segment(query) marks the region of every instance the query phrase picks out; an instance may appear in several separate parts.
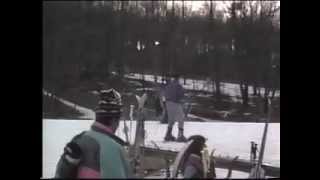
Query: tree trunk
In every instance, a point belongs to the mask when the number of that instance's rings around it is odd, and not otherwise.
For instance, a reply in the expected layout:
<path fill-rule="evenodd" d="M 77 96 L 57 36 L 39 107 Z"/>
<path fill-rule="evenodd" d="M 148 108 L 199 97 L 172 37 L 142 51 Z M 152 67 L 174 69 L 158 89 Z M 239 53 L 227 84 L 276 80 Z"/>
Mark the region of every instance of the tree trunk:
<path fill-rule="evenodd" d="M 240 83 L 240 88 L 242 99 L 242 103 L 243 107 L 246 107 L 244 108 L 248 107 L 248 84 L 246 83 Z"/>
<path fill-rule="evenodd" d="M 142 86 L 144 92 L 145 89 L 145 77 L 144 72 L 140 75 L 142 75 Z"/>
<path fill-rule="evenodd" d="M 195 80 L 191 81 L 193 82 L 193 90 L 196 90 L 195 85 Z"/>
<path fill-rule="evenodd" d="M 154 82 L 157 83 L 157 75 L 155 73 L 154 78 Z"/>
<path fill-rule="evenodd" d="M 175 9 L 174 2 L 175 4 L 174 0 L 172 2 L 172 14 L 174 17 L 175 13 Z"/>
<path fill-rule="evenodd" d="M 273 99 L 275 95 L 276 91 L 276 89 L 275 87 L 272 91 L 271 99 Z"/>
<path fill-rule="evenodd" d="M 212 92 L 214 96 L 215 92 L 215 82 L 213 78 L 212 81 L 210 82 L 212 82 L 211 86 L 212 88 Z"/>
<path fill-rule="evenodd" d="M 217 99 L 218 102 L 220 102 L 221 98 L 220 83 L 220 81 L 218 80 L 215 81 L 215 86 L 216 92 L 215 92 Z"/>
<path fill-rule="evenodd" d="M 264 115 L 267 115 L 269 109 L 267 108 L 269 107 L 268 104 L 268 97 L 265 97 L 264 100 L 264 104 L 263 109 L 264 107 L 263 111 Z"/>
<path fill-rule="evenodd" d="M 270 90 L 269 88 L 265 88 L 264 96 L 265 98 L 268 97 Z"/>
<path fill-rule="evenodd" d="M 182 0 L 182 18 L 183 20 L 185 15 L 184 10 L 184 6 L 185 8 L 184 4 L 184 0 Z"/>
<path fill-rule="evenodd" d="M 248 93 L 249 95 L 248 90 L 248 84 L 245 84 L 245 89 L 244 94 L 245 92 L 244 100 L 244 104 L 246 108 L 248 105 L 249 98 Z"/>
<path fill-rule="evenodd" d="M 257 87 L 256 83 L 254 83 L 253 88 L 253 95 L 256 96 L 257 96 Z"/>

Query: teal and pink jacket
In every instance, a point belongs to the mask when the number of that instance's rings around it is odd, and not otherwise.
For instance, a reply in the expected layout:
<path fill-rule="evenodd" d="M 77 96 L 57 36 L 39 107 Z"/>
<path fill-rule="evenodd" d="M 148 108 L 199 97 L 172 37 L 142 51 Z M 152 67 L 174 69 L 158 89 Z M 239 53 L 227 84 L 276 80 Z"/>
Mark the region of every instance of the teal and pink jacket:
<path fill-rule="evenodd" d="M 94 122 L 90 130 L 85 132 L 81 137 L 74 140 L 79 146 L 82 152 L 81 159 L 77 172 L 77 178 L 94 178 L 92 179 L 101 178 L 133 178 L 132 168 L 131 168 L 128 155 L 123 147 L 124 143 L 119 137 L 115 136 L 111 129 L 98 122 Z"/>

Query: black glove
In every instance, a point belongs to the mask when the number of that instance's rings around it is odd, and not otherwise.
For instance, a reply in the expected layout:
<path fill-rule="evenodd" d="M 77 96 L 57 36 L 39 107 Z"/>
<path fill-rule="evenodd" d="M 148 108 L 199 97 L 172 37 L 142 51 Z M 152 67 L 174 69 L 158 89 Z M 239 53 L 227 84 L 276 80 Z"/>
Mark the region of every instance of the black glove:
<path fill-rule="evenodd" d="M 72 141 L 68 143 L 64 149 L 64 151 L 65 159 L 70 163 L 75 164 L 79 163 L 81 156 L 82 152 L 81 151 L 81 147 L 80 149 L 79 145 L 74 142 L 73 143 Z"/>
<path fill-rule="evenodd" d="M 78 167 L 79 164 L 81 159 L 81 149 L 78 144 L 74 143 L 76 142 L 71 141 L 65 146 L 63 155 L 62 156 L 58 163 L 55 178 L 76 178 Z"/>

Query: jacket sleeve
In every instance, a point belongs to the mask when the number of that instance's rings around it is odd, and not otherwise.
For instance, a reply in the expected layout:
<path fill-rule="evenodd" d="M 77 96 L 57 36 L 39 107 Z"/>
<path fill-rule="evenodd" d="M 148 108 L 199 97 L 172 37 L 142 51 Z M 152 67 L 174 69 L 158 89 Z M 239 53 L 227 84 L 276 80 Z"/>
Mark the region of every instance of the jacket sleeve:
<path fill-rule="evenodd" d="M 77 141 L 81 148 L 83 153 L 82 154 L 82 160 L 78 168 L 77 177 L 78 178 L 90 178 L 92 179 L 101 178 L 100 165 L 99 152 L 100 152 L 98 143 L 91 137 L 87 136 L 83 136 L 82 138 Z"/>

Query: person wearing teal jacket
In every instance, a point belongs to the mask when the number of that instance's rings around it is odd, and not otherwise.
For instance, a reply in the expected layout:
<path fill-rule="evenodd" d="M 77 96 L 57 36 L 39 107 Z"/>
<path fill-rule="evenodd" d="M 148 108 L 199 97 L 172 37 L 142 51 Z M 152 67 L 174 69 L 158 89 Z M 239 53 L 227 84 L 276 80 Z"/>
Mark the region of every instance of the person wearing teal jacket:
<path fill-rule="evenodd" d="M 71 142 L 67 144 L 61 157 L 58 163 L 55 177 L 58 178 L 114 178 L 133 178 L 133 172 L 129 162 L 129 158 L 127 153 L 124 148 L 125 142 L 114 134 L 119 125 L 119 121 L 122 111 L 121 95 L 113 89 L 101 91 L 99 105 L 95 112 L 96 114 L 96 120 L 92 125 L 90 130 L 84 132 L 74 137 Z"/>

